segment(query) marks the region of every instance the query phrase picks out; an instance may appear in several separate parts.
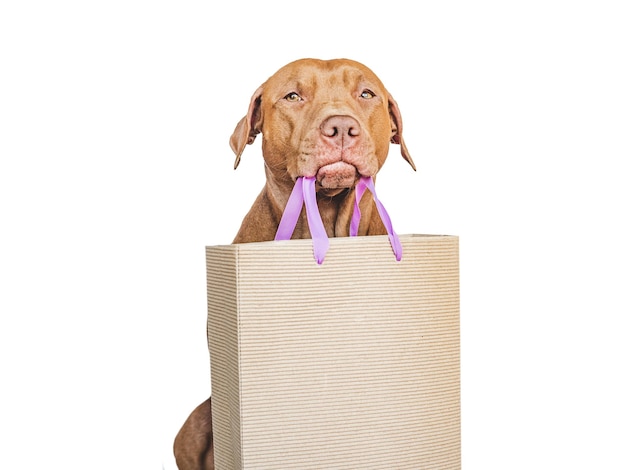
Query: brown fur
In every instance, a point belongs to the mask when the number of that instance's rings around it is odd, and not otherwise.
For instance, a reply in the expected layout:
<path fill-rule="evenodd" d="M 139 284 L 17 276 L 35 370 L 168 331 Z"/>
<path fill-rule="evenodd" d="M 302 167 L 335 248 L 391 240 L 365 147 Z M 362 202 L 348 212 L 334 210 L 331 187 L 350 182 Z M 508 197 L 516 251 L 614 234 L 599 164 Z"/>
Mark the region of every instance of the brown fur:
<path fill-rule="evenodd" d="M 296 179 L 301 176 L 315 177 L 319 210 L 328 236 L 348 236 L 354 198 L 354 185 L 360 176 L 375 176 L 386 160 L 390 143 L 400 144 L 401 154 L 415 170 L 402 136 L 402 120 L 397 104 L 373 72 L 360 63 L 345 59 L 330 60 L 302 59 L 286 65 L 269 78 L 252 96 L 247 115 L 238 123 L 229 142 L 236 155 L 235 169 L 246 145 L 252 144 L 258 134 L 262 134 L 263 157 L 265 161 L 266 184 L 243 221 L 233 243 L 241 243 L 273 240 L 284 209 Z M 183 425 L 174 442 L 174 452 L 179 470 L 214 470 L 210 398 L 195 409 Z M 358 235 L 379 235 L 387 233 L 376 211 L 370 193 L 366 192 L 360 204 L 362 216 Z M 310 238 L 304 210 L 292 238 Z"/>

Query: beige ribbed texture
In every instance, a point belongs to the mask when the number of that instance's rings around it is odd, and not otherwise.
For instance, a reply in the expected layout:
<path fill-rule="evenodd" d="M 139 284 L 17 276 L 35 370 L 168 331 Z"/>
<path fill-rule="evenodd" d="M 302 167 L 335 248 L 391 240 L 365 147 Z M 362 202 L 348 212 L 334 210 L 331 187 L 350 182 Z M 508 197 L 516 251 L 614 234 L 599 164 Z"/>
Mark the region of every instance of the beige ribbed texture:
<path fill-rule="evenodd" d="M 404 253 L 401 263 L 396 261 L 386 236 L 330 239 L 330 249 L 322 266 L 313 260 L 311 239 L 211 247 L 207 247 L 208 328 L 211 363 L 216 470 L 262 470 L 461 469 L 460 419 L 459 292 L 458 237 L 448 236 L 406 236 L 401 236 Z"/>

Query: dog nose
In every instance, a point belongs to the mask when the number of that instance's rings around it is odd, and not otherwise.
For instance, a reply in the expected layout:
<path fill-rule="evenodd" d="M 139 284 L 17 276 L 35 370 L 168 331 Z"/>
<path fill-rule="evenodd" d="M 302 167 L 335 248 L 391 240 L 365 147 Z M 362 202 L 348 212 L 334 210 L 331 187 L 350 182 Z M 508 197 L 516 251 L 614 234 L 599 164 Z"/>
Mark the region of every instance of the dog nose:
<path fill-rule="evenodd" d="M 348 144 L 350 141 L 359 136 L 361 131 L 359 123 L 353 118 L 349 116 L 331 116 L 322 123 L 321 128 L 322 135 L 336 141 L 344 146 Z"/>

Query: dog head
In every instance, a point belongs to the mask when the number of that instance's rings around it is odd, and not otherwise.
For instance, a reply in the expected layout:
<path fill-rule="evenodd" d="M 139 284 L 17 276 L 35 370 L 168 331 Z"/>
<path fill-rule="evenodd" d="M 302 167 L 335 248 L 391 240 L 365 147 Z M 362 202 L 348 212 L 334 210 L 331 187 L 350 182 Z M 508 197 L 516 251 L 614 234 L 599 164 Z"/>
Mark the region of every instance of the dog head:
<path fill-rule="evenodd" d="M 246 144 L 252 144 L 259 133 L 263 134 L 263 153 L 267 171 L 274 180 L 292 183 L 300 176 L 315 177 L 318 190 L 331 195 L 353 186 L 360 176 L 375 176 L 386 160 L 390 143 L 399 144 L 402 156 L 415 169 L 402 135 L 402 119 L 398 105 L 375 74 L 359 62 L 343 59 L 328 60 L 300 59 L 281 68 L 256 90 L 252 97 L 247 114 L 237 125 L 229 143 L 236 155 L 235 169 Z"/>

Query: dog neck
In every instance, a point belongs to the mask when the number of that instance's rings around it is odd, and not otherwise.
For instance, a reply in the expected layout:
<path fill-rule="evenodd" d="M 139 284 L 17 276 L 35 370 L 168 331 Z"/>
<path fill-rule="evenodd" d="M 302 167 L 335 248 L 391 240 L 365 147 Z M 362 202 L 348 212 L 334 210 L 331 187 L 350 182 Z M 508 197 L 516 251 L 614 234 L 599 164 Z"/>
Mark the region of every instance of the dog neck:
<path fill-rule="evenodd" d="M 293 187 L 293 182 L 278 182 L 275 178 L 271 183 L 267 182 L 252 208 L 243 220 L 242 225 L 233 242 L 238 243 L 269 241 L 274 240 L 277 229 Z M 322 190 L 317 192 L 317 202 L 323 225 L 329 237 L 349 237 L 349 228 L 354 206 L 355 196 L 354 188 L 347 188 L 336 193 Z M 374 234 L 371 224 L 374 220 L 372 212 L 373 201 L 370 194 L 366 193 L 360 203 L 361 215 L 361 222 L 358 234 L 363 235 Z M 292 236 L 293 239 L 306 239 L 311 238 L 306 217 L 306 212 L 303 208 Z"/>
<path fill-rule="evenodd" d="M 329 237 L 348 236 L 355 195 L 354 188 L 342 188 L 326 190 L 318 185 L 316 193 L 317 204 L 324 227 Z M 293 183 L 279 184 L 273 183 L 266 184 L 267 197 L 270 202 L 269 206 L 272 211 L 272 219 L 279 222 L 283 215 L 285 207 L 293 189 Z M 306 212 L 303 207 L 292 238 L 298 239 L 311 237 L 306 217 Z"/>

